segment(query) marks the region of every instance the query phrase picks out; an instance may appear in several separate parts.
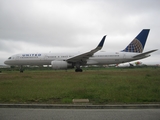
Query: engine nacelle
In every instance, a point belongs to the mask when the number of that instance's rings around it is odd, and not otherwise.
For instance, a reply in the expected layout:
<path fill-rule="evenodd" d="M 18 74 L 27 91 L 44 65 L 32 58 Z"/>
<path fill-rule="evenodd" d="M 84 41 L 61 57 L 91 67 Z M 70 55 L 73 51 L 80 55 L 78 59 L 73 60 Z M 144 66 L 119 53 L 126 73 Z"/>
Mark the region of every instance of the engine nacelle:
<path fill-rule="evenodd" d="M 65 61 L 52 61 L 51 64 L 53 69 L 57 70 L 58 69 L 62 69 L 73 68 L 72 64 L 69 63 Z"/>

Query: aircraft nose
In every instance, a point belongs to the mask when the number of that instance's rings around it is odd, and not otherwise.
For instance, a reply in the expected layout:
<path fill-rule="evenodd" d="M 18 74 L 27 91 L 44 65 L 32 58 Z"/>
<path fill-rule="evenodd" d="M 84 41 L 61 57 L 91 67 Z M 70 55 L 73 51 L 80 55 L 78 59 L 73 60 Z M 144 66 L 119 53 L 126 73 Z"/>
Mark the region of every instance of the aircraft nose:
<path fill-rule="evenodd" d="M 7 64 L 9 62 L 6 60 L 5 59 L 4 64 Z"/>

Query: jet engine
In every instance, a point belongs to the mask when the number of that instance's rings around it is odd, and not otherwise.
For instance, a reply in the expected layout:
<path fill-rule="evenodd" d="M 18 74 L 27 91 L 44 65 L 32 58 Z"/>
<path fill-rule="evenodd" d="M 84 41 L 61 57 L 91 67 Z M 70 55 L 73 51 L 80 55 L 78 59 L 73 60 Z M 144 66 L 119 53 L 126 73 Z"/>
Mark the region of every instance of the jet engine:
<path fill-rule="evenodd" d="M 57 69 L 62 69 L 73 68 L 73 65 L 72 64 L 65 61 L 53 61 L 51 62 L 52 68 L 56 70 Z"/>

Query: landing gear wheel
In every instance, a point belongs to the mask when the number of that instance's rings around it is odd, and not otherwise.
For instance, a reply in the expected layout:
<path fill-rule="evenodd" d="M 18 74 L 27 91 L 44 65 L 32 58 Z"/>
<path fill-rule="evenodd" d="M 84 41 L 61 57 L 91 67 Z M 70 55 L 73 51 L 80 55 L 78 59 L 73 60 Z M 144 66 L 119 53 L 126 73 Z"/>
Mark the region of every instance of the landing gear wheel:
<path fill-rule="evenodd" d="M 20 70 L 20 73 L 23 73 L 23 70 Z"/>
<path fill-rule="evenodd" d="M 23 73 L 24 70 L 22 65 L 21 64 L 19 71 L 20 69 L 20 73 Z"/>
<path fill-rule="evenodd" d="M 75 72 L 83 72 L 83 70 L 81 69 L 75 69 Z"/>

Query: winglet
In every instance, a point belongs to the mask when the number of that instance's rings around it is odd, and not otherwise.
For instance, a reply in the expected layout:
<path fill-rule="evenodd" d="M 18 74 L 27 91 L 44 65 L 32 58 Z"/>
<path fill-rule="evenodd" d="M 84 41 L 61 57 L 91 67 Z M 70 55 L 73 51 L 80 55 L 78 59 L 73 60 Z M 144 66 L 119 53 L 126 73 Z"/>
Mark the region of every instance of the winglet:
<path fill-rule="evenodd" d="M 106 36 L 107 35 L 105 35 L 100 42 L 97 47 L 101 47 L 102 49 Z"/>
<path fill-rule="evenodd" d="M 87 59 L 90 57 L 96 52 L 102 49 L 106 36 L 107 35 L 105 35 L 100 42 L 97 47 L 88 52 L 75 56 L 68 59 L 66 60 L 69 62 L 82 63 L 83 61 L 85 65 L 87 63 Z"/>

